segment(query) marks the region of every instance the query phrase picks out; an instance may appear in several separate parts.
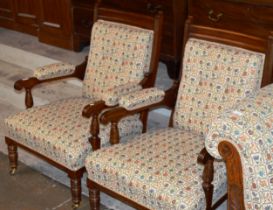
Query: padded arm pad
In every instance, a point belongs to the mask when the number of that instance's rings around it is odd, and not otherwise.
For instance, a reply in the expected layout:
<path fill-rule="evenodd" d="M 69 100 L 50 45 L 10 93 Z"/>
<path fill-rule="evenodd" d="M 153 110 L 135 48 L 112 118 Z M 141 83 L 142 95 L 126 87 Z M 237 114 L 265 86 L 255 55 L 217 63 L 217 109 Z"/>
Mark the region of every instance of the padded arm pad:
<path fill-rule="evenodd" d="M 127 110 L 133 110 L 139 108 L 156 103 L 157 103 L 164 99 L 165 93 L 163 90 L 158 89 L 154 87 L 155 88 L 149 88 L 140 90 L 135 92 L 121 97 L 119 101 L 119 105 Z"/>
<path fill-rule="evenodd" d="M 63 63 L 54 63 L 52 64 L 46 65 L 38 68 L 34 70 L 34 77 L 35 77 L 40 80 L 50 79 L 62 76 L 64 76 L 72 74 L 75 70 L 75 66 L 71 64 Z"/>
<path fill-rule="evenodd" d="M 207 151 L 214 157 L 221 160 L 221 157 L 218 151 L 218 146 L 220 142 L 224 140 L 230 142 L 236 147 L 240 155 L 241 159 L 252 162 L 253 155 L 258 155 L 266 157 L 266 155 L 272 153 L 273 145 L 273 84 L 270 85 L 259 90 L 256 95 L 245 99 L 232 109 L 224 113 L 217 119 L 213 122 L 206 137 L 206 141 L 205 142 Z"/>
<path fill-rule="evenodd" d="M 142 89 L 142 86 L 138 83 L 134 82 L 131 82 L 112 88 L 109 89 L 102 94 L 102 100 L 104 100 L 106 105 L 111 106 L 117 105 L 121 96 L 126 95 L 128 94 Z"/>

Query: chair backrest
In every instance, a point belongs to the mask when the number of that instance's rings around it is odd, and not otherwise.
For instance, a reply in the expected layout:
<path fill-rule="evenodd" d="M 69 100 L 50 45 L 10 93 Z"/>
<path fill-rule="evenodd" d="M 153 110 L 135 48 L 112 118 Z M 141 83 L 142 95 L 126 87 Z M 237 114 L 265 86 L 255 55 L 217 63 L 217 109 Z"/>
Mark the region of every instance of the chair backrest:
<path fill-rule="evenodd" d="M 236 210 L 251 209 L 273 209 L 273 190 L 272 186 L 273 176 L 273 91 L 273 83 L 261 89 L 254 95 L 244 100 L 239 104 L 230 110 L 222 114 L 217 120 L 213 122 L 206 139 L 206 149 L 212 156 L 219 159 L 224 158 L 227 167 L 228 181 L 228 209 Z"/>
<path fill-rule="evenodd" d="M 149 79 L 148 86 L 152 86 L 154 83 L 158 64 L 162 22 L 162 15 L 158 13 L 153 16 L 144 15 L 104 8 L 99 8 L 98 3 L 95 8 L 94 22 L 91 35 L 91 42 L 88 62 L 83 85 L 83 95 L 86 97 L 94 97 L 98 100 L 103 99 L 102 95 L 116 87 L 122 85 L 129 83 L 139 83 L 144 79 L 145 75 L 149 73 Z"/>
<path fill-rule="evenodd" d="M 261 87 L 264 68 L 267 75 L 270 71 L 270 77 L 264 81 L 264 84 L 270 83 L 272 76 L 272 65 L 265 64 L 265 59 L 267 52 L 267 45 L 258 38 L 234 32 L 212 28 L 204 27 L 191 24 L 191 20 L 188 20 L 185 35 L 186 39 L 184 49 L 183 68 L 180 85 L 173 117 L 173 126 L 194 131 L 205 134 L 213 119 L 225 110 L 231 107 L 236 103 Z"/>

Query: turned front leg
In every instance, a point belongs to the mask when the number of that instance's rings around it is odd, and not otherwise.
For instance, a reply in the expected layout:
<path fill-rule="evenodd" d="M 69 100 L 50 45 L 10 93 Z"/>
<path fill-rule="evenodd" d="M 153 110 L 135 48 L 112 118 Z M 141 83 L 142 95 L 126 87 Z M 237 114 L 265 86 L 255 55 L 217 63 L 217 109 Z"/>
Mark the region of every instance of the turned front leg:
<path fill-rule="evenodd" d="M 93 188 L 89 188 L 89 197 L 90 209 L 93 210 L 99 210 L 100 208 L 100 193 L 98 189 Z"/>
<path fill-rule="evenodd" d="M 15 174 L 17 168 L 18 162 L 18 158 L 17 145 L 13 143 L 10 139 L 6 137 L 5 139 L 8 149 L 8 153 L 10 168 L 10 174 L 13 175 Z"/>
<path fill-rule="evenodd" d="M 73 209 L 79 207 L 81 200 L 81 191 L 82 193 L 81 186 L 81 179 L 83 175 L 83 172 L 73 172 L 69 174 L 68 175 L 70 179 L 70 186 L 72 198 L 73 206 L 72 204 Z"/>
<path fill-rule="evenodd" d="M 213 165 L 214 159 L 212 158 L 208 160 L 207 161 L 204 167 L 203 176 L 203 181 L 202 186 L 205 193 L 206 201 L 206 210 L 210 210 L 212 206 L 213 192 L 214 187 L 212 183 L 213 179 L 214 171 L 214 167 Z"/>

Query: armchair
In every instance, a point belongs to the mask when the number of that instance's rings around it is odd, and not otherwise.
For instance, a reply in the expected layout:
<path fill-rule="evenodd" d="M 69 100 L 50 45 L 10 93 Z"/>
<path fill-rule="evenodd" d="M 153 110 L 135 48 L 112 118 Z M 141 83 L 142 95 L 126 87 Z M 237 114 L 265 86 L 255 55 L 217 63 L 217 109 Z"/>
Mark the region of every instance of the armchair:
<path fill-rule="evenodd" d="M 90 206 L 92 210 L 98 210 L 100 199 L 99 195 L 100 191 L 104 192 L 128 204 L 137 209 L 162 209 L 166 210 L 181 209 L 195 210 L 200 209 L 215 209 L 227 198 L 226 179 L 226 169 L 223 161 L 215 161 L 204 148 L 206 134 L 213 120 L 219 115 L 260 88 L 261 84 L 265 85 L 271 82 L 272 74 L 272 66 L 271 49 L 272 37 L 269 37 L 269 43 L 265 43 L 258 38 L 231 31 L 194 25 L 191 18 L 186 22 L 185 35 L 184 54 L 181 81 L 175 82 L 172 88 L 165 92 L 165 96 L 155 96 L 160 100 L 151 100 L 150 104 L 145 102 L 142 107 L 138 104 L 135 109 L 129 106 L 114 108 L 103 113 L 100 118 L 102 123 L 111 123 L 111 143 L 117 145 L 107 148 L 103 148 L 87 156 L 85 164 L 88 175 L 87 183 L 89 191 Z M 118 144 L 118 122 L 127 116 L 160 106 L 169 107 L 172 111 L 169 128 L 156 130 L 132 137 L 129 141 L 123 144 Z"/>
<path fill-rule="evenodd" d="M 259 91 L 254 96 L 250 97 L 230 110 L 222 114 L 218 119 L 213 122 L 206 138 L 206 147 L 208 152 L 214 157 L 218 159 L 225 159 L 227 169 L 228 191 L 228 210 L 234 210 L 257 209 L 273 209 L 273 190 L 272 186 L 273 172 L 273 160 L 272 156 L 273 146 L 273 83 L 263 88 Z"/>
<path fill-rule="evenodd" d="M 65 171 L 70 179 L 73 206 L 77 207 L 81 200 L 81 179 L 84 172 L 84 160 L 87 154 L 103 146 L 109 145 L 109 139 L 110 125 L 99 125 L 98 116 L 104 109 L 117 106 L 119 98 L 123 95 L 147 87 L 152 87 L 154 83 L 158 66 L 163 16 L 160 11 L 152 15 L 144 15 L 110 9 L 101 8 L 96 4 L 94 15 L 94 23 L 91 36 L 91 45 L 89 55 L 85 62 L 78 66 L 61 63 L 49 65 L 36 69 L 32 78 L 17 81 L 14 86 L 17 90 L 25 89 L 26 93 L 25 99 L 27 110 L 15 114 L 5 119 L 6 131 L 5 141 L 7 142 L 11 174 L 14 174 L 17 167 L 17 147 L 20 147 L 44 159 L 56 167 Z M 82 96 L 58 101 L 42 106 L 33 107 L 33 98 L 31 92 L 32 88 L 42 83 L 68 78 L 75 77 L 83 81 L 83 91 Z M 142 111 L 141 118 L 137 115 L 127 117 L 120 122 L 120 136 L 124 138 L 129 135 L 138 134 L 145 128 L 146 113 Z"/>

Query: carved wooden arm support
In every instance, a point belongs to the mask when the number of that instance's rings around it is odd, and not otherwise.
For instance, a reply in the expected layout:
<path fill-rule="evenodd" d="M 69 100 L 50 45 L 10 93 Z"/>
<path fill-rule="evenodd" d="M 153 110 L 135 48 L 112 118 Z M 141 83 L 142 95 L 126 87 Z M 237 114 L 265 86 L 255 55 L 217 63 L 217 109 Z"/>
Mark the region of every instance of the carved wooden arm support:
<path fill-rule="evenodd" d="M 20 90 L 25 89 L 26 93 L 25 98 L 25 104 L 27 108 L 31 108 L 33 105 L 33 103 L 32 88 L 40 84 L 48 82 L 55 81 L 59 80 L 73 77 L 83 80 L 87 63 L 87 58 L 83 63 L 77 66 L 76 65 L 75 71 L 71 74 L 64 76 L 56 77 L 48 79 L 40 80 L 35 77 L 33 77 L 26 79 L 22 79 L 15 82 L 14 87 L 16 90 Z"/>
<path fill-rule="evenodd" d="M 213 189 L 214 187 L 212 183 L 214 175 L 214 168 L 213 164 L 214 162 L 214 158 L 207 152 L 206 148 L 203 148 L 199 154 L 197 160 L 198 163 L 204 165 L 204 168 L 202 177 L 203 181 L 202 186 L 205 194 L 206 200 L 206 210 L 210 210 L 211 208 L 213 196 Z"/>
<path fill-rule="evenodd" d="M 106 105 L 104 101 L 98 101 L 92 104 L 89 104 L 85 106 L 82 112 L 82 116 L 86 118 L 93 118 L 91 119 L 90 130 L 91 136 L 89 139 L 89 141 L 91 145 L 93 150 L 95 150 L 100 149 L 100 145 L 99 130 L 100 129 L 99 124 L 99 117 L 98 119 L 99 114 L 105 109 L 110 107 Z"/>
<path fill-rule="evenodd" d="M 145 106 L 132 110 L 126 110 L 125 108 L 119 107 L 114 108 L 103 113 L 100 118 L 100 122 L 104 124 L 106 124 L 111 123 L 110 140 L 110 144 L 115 144 L 119 143 L 119 139 L 118 122 L 124 117 L 145 112 L 151 109 L 162 107 L 174 108 L 179 85 L 180 84 L 176 81 L 175 80 L 172 87 L 165 92 L 165 95 L 163 100 L 159 102 Z"/>
<path fill-rule="evenodd" d="M 228 209 L 231 210 L 245 210 L 244 203 L 243 182 L 243 176 L 241 161 L 240 156 L 237 150 L 232 144 L 227 141 L 223 141 L 219 144 L 218 149 L 220 154 L 225 161 L 226 163 L 227 172 L 228 188 Z"/>

